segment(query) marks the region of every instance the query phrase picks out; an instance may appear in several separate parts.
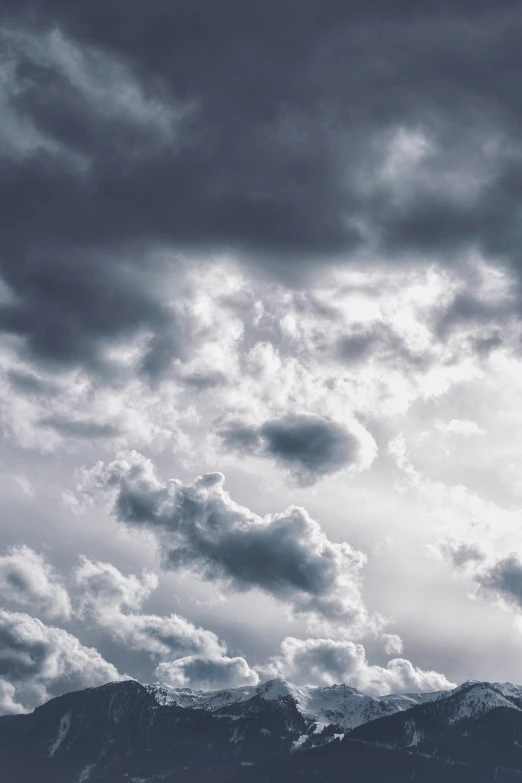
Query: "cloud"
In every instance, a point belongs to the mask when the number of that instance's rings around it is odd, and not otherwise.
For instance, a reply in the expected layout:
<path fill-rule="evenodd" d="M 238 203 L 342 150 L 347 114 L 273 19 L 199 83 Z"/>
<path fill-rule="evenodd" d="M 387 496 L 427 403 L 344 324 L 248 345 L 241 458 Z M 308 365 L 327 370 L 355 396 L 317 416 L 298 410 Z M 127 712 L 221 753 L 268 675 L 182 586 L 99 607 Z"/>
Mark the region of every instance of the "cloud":
<path fill-rule="evenodd" d="M 0 715 L 20 714 L 26 711 L 22 704 L 16 701 L 16 689 L 14 685 L 0 678 Z"/>
<path fill-rule="evenodd" d="M 188 486 L 174 479 L 162 484 L 156 474 L 152 462 L 136 452 L 126 452 L 110 464 L 100 463 L 83 472 L 79 490 L 89 497 L 100 491 L 110 494 L 114 501 L 113 511 L 118 521 L 135 526 L 145 526 L 155 532 L 167 567 L 194 569 L 208 579 L 221 581 L 236 590 L 259 589 L 288 604 L 295 613 L 343 623 L 352 628 L 365 626 L 369 621 L 360 593 L 360 572 L 367 558 L 348 544 L 331 542 L 319 525 L 302 507 L 290 507 L 284 512 L 260 516 L 233 501 L 224 487 L 224 476 L 219 473 L 205 474 Z"/>
<path fill-rule="evenodd" d="M 383 634 L 382 639 L 385 653 L 391 655 L 398 655 L 402 654 L 404 646 L 403 641 L 399 635 L 395 634 Z"/>
<path fill-rule="evenodd" d="M 482 429 L 473 421 L 458 419 L 453 419 L 448 422 L 440 426 L 442 430 L 449 433 L 453 433 L 465 436 L 480 435 L 484 435 L 484 430 Z"/>
<path fill-rule="evenodd" d="M 272 457 L 283 467 L 287 469 L 298 483 L 305 486 L 314 483 L 328 475 L 332 475 L 348 467 L 359 467 L 365 462 L 371 464 L 376 448 L 371 438 L 360 426 L 357 436 L 347 427 L 326 417 L 307 414 L 288 414 L 279 418 L 268 420 L 260 426 L 250 426 L 241 422 L 232 422 L 221 429 L 220 434 L 225 446 L 240 452 Z M 372 455 L 364 460 L 364 448 L 361 433 L 366 434 L 366 451 L 375 451 Z"/>
<path fill-rule="evenodd" d="M 440 469 L 465 474 L 461 484 L 480 483 L 477 496 L 443 485 L 432 444 L 430 482 L 408 465 L 399 492 L 411 485 L 436 506 L 429 523 L 449 506 L 470 516 L 494 483 L 489 444 L 501 435 L 485 421 L 492 406 L 452 405 L 442 397 L 452 384 L 476 380 L 482 367 L 520 348 L 520 100 L 518 82 L 520 9 L 514 4 L 423 2 L 421 14 L 410 3 L 267 0 L 253 8 L 239 0 L 158 3 L 154 14 L 136 2 L 80 3 L 57 0 L 6 0 L 0 6 L 0 116 L 0 207 L 4 221 L 0 241 L 0 426 L 7 439 L 5 458 L 17 473 L 19 447 L 49 453 L 53 487 L 64 471 L 127 447 L 163 454 L 168 475 L 194 475 L 220 466 L 215 427 L 226 422 L 225 442 L 233 452 L 260 456 L 302 485 L 369 466 L 378 451 L 365 426 L 384 444 L 413 401 L 419 400 L 404 431 L 434 412 L 424 403 L 439 397 L 455 453 Z M 107 479 L 118 499 L 117 514 L 123 522 L 153 528 L 168 566 L 190 569 L 237 590 L 260 589 L 289 605 L 293 611 L 355 629 L 368 623 L 359 584 L 364 557 L 333 542 L 301 508 L 262 517 L 252 513 L 253 476 L 245 480 L 245 510 L 227 496 L 220 477 L 204 477 L 192 485 L 164 482 L 133 463 L 127 472 Z M 98 608 L 99 616 L 114 616 L 122 639 L 160 658 L 194 630 L 175 622 L 163 637 L 156 616 L 122 599 L 118 609 Z M 380 493 L 392 467 L 385 458 L 349 492 L 373 495 L 358 542 L 369 547 L 378 515 L 406 520 L 398 541 L 415 540 L 407 495 Z M 459 464 L 475 430 L 465 421 L 474 418 L 488 431 L 488 454 L 480 471 Z M 30 454 L 24 469 L 47 516 L 52 516 L 52 491 Z M 486 564 L 462 549 L 453 556 L 485 575 Z M 510 453 L 501 483 L 515 485 L 516 461 Z M 342 481 L 325 504 L 345 508 Z M 77 550 L 77 533 L 70 532 L 62 547 Z M 206 656 L 180 643 L 182 657 Z M 104 560 L 106 541 L 89 550 Z M 337 540 L 341 523 L 332 518 L 331 538 Z M 476 386 L 482 393 L 492 377 L 484 375 Z M 507 594 L 500 573 L 492 581 Z M 275 486 L 272 508 L 282 509 Z M 502 426 L 515 421 L 516 405 Z"/>
<path fill-rule="evenodd" d="M 81 599 L 80 612 L 86 614 L 103 615 L 110 612 L 121 613 L 122 609 L 135 611 L 140 609 L 143 604 L 157 587 L 159 579 L 151 572 L 145 570 L 140 578 L 135 575 L 126 576 L 111 563 L 94 561 L 82 556 L 79 564 L 74 571 L 74 582 L 80 590 Z"/>
<path fill-rule="evenodd" d="M 16 704 L 22 705 L 23 709 L 29 709 L 52 697 L 66 692 L 122 679 L 116 668 L 108 662 L 93 648 L 83 646 L 77 638 L 64 630 L 43 624 L 40 620 L 23 613 L 15 613 L 0 608 L 0 678 L 2 699 L 7 711 L 13 711 L 6 699 L 15 702 L 15 711 L 19 711 Z"/>
<path fill-rule="evenodd" d="M 475 567 L 484 562 L 486 556 L 482 549 L 475 544 L 449 539 L 439 547 L 441 554 L 450 560 L 455 568 L 465 568 L 468 566 Z"/>
<path fill-rule="evenodd" d="M 30 396 L 34 395 L 41 396 L 47 396 L 52 397 L 60 393 L 59 386 L 49 380 L 40 378 L 33 373 L 11 368 L 7 371 L 7 376 L 12 387 L 17 391 Z"/>
<path fill-rule="evenodd" d="M 522 561 L 517 553 L 513 553 L 500 557 L 489 555 L 479 545 L 456 541 L 445 542 L 440 547 L 440 551 L 452 564 L 456 569 L 464 571 L 470 576 L 481 594 L 495 597 L 516 611 L 522 611 Z"/>
<path fill-rule="evenodd" d="M 81 592 L 80 616 L 101 628 L 116 642 L 129 648 L 147 652 L 154 658 L 162 659 L 194 655 L 218 657 L 227 650 L 214 633 L 196 626 L 181 616 L 174 614 L 163 616 L 139 613 L 143 603 L 157 587 L 157 577 L 149 572 L 144 572 L 141 579 L 134 575 L 126 576 L 110 563 L 96 562 L 83 558 L 75 572 L 75 585 Z"/>
<path fill-rule="evenodd" d="M 268 676 L 280 676 L 307 685 L 332 685 L 338 683 L 345 683 L 372 695 L 380 695 L 392 692 L 425 691 L 451 689 L 455 684 L 448 681 L 444 675 L 433 671 L 425 671 L 414 666 L 410 661 L 400 658 L 394 658 L 384 667 L 368 664 L 364 647 L 351 641 L 315 638 L 304 640 L 288 637 L 282 641 L 280 654 L 273 657 L 262 671 Z"/>
<path fill-rule="evenodd" d="M 190 687 L 195 689 L 208 690 L 239 687 L 247 685 L 256 685 L 259 681 L 259 676 L 242 657 L 226 657 L 204 658 L 193 656 L 190 656 L 166 663 L 160 663 L 154 672 L 159 681 L 176 688 Z"/>
<path fill-rule="evenodd" d="M 519 610 L 522 610 L 522 563 L 517 554 L 511 554 L 481 569 L 479 568 L 474 574 L 474 579 L 483 590 L 494 594 Z"/>
<path fill-rule="evenodd" d="M 125 576 L 110 563 L 94 562 L 84 557 L 75 571 L 75 585 L 81 592 L 80 616 L 99 627 L 116 642 L 128 648 L 148 652 L 153 660 L 159 661 L 153 674 L 158 680 L 174 687 L 188 687 L 204 689 L 221 688 L 257 684 L 259 678 L 243 657 L 228 657 L 226 647 L 213 632 L 196 626 L 181 616 L 173 614 L 163 616 L 140 613 L 142 605 L 157 587 L 157 578 L 151 572 L 144 572 L 140 578 L 134 575 Z"/>
<path fill-rule="evenodd" d="M 70 419 L 54 415 L 43 418 L 38 422 L 38 426 L 52 429 L 65 438 L 84 438 L 88 439 L 101 438 L 113 438 L 119 434 L 118 428 L 111 424 L 106 424 L 94 421 L 79 419 Z"/>
<path fill-rule="evenodd" d="M 2 38 L 5 72 L 0 98 L 10 122 L 5 122 L 0 147 L 3 168 L 12 184 L 10 235 L 4 234 L 0 247 L 0 273 L 7 292 L 0 303 L 0 330 L 19 336 L 26 356 L 54 367 L 84 366 L 106 376 L 118 368 L 118 362 L 107 358 L 107 349 L 119 341 L 138 335 L 144 340 L 141 372 L 152 379 L 159 376 L 181 352 L 183 329 L 174 308 L 165 303 L 152 281 L 161 264 L 148 258 L 146 274 L 142 268 L 142 253 L 129 249 L 124 225 L 130 216 L 115 190 L 123 187 L 123 171 L 129 163 L 136 173 L 164 150 L 177 146 L 177 129 L 188 109 L 173 99 L 163 101 L 157 79 L 146 77 L 125 58 L 101 47 L 72 40 L 56 26 L 36 30 L 10 24 L 3 26 Z M 37 201 L 31 232 L 22 230 L 20 219 Z M 150 232 L 146 229 L 140 240 L 150 246 Z M 7 208 L 6 191 L 0 192 L 0 203 Z M 100 200 L 106 204 L 101 211 L 96 207 Z M 115 174 L 107 179 L 102 172 Z"/>
<path fill-rule="evenodd" d="M 71 615 L 71 606 L 69 596 L 65 587 L 61 584 L 58 576 L 43 555 L 38 554 L 24 544 L 10 548 L 5 554 L 0 556 L 0 594 L 5 602 L 13 603 L 19 606 L 32 608 L 50 618 L 69 619 Z"/>
<path fill-rule="evenodd" d="M 101 25 L 98 0 L 92 10 L 72 9 L 57 0 L 49 4 L 27 0 L 16 7 L 37 9 L 42 29 L 58 25 L 70 35 L 45 34 L 29 48 L 34 60 L 46 53 L 47 81 L 30 71 L 20 103 L 35 130 L 61 150 L 71 148 L 94 164 L 100 205 L 86 195 L 89 211 L 100 217 L 99 224 L 80 214 L 76 198 L 67 206 L 63 197 L 53 210 L 68 206 L 72 234 L 84 231 L 88 222 L 97 234 L 120 229 L 124 220 L 133 234 L 165 234 L 196 247 L 238 246 L 285 271 L 311 257 L 318 263 L 344 255 L 368 242 L 369 226 L 389 251 L 457 249 L 477 239 L 494 249 L 513 248 L 516 186 L 520 174 L 509 142 L 516 138 L 517 94 L 509 78 L 519 58 L 516 36 L 517 9 L 505 3 L 491 23 L 491 12 L 483 2 L 466 11 L 429 2 L 423 15 L 413 16 L 408 12 L 374 1 L 372 15 L 359 6 L 269 1 L 253 20 L 237 0 L 228 0 L 220 12 L 209 0 L 199 0 L 192 7 L 164 6 L 153 21 L 138 10 L 116 5 L 114 19 Z M 124 197 L 123 181 L 149 196 L 139 201 Z M 115 202 L 110 229 L 101 218 L 111 196 Z M 215 48 L 210 56 L 204 48 L 206 29 L 211 29 Z M 64 97 L 58 101 L 52 89 L 62 85 Z M 85 125 L 71 122 L 74 108 Z M 125 175 L 113 162 L 126 161 Z M 38 100 L 37 86 L 44 91 L 45 101 Z M 135 73 L 149 77 L 143 86 Z M 423 68 L 411 68 L 411 62 L 422 62 Z M 209 28 L 196 25 L 204 17 Z"/>
<path fill-rule="evenodd" d="M 176 3 L 162 6 L 153 20 L 136 6 L 115 2 L 113 17 L 102 24 L 103 4 L 95 0 L 85 10 L 59 1 L 23 0 L 2 4 L 4 71 L 1 96 L 3 177 L 0 198 L 5 227 L 0 246 L 1 274 L 13 298 L 0 308 L 0 327 L 21 337 L 30 356 L 52 364 L 103 367 L 103 347 L 109 342 L 143 330 L 151 337 L 141 369 L 152 376 L 160 375 L 184 346 L 183 325 L 149 283 L 158 269 L 148 249 L 168 246 L 172 266 L 176 254 L 189 253 L 195 259 L 224 252 L 238 254 L 247 267 L 300 284 L 308 270 L 370 258 L 421 263 L 435 256 L 442 265 L 460 265 L 463 254 L 476 247 L 498 265 L 519 269 L 518 194 L 522 173 L 518 152 L 519 99 L 511 77 L 521 59 L 516 32 L 519 12 L 513 4 L 503 4 L 493 18 L 485 3 L 455 7 L 429 2 L 421 16 L 375 1 L 370 15 L 362 5 L 268 0 L 253 18 L 238 0 L 226 0 L 224 10 L 208 0 L 198 0 L 189 9 Z M 348 356 L 365 352 L 361 340 L 344 345 Z M 207 30 L 212 30 L 213 51 L 207 49 Z"/>

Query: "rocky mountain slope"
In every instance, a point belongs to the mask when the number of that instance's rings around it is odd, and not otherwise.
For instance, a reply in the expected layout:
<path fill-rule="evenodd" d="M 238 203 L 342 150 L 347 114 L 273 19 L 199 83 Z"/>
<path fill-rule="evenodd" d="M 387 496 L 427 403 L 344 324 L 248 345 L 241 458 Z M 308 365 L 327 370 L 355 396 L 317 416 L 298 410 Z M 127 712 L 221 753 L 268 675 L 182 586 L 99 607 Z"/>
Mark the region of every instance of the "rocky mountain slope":
<path fill-rule="evenodd" d="M 128 681 L 64 695 L 25 715 L 0 717 L 0 767 L 4 779 L 10 783 L 151 783 L 162 780 L 166 783 L 233 783 L 272 783 L 313 780 L 384 781 L 409 780 L 486 783 L 493 780 L 522 781 L 522 689 L 514 685 L 469 682 L 449 692 L 371 697 L 345 685 L 310 689 L 277 679 L 258 686 L 205 693 Z"/>

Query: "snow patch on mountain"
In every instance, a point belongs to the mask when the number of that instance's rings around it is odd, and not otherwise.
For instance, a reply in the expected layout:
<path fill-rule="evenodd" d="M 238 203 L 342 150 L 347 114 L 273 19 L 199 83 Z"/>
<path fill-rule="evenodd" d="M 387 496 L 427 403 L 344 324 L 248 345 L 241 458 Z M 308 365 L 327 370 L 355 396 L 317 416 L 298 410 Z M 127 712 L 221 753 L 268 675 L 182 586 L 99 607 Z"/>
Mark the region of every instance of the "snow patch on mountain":
<path fill-rule="evenodd" d="M 95 766 L 94 763 L 83 768 L 78 779 L 78 783 L 85 783 L 89 780 L 91 773 Z"/>
<path fill-rule="evenodd" d="M 520 706 L 510 699 L 520 697 L 520 690 L 512 695 L 509 688 L 505 687 L 506 695 L 495 684 L 476 682 L 472 681 L 464 684 L 453 691 L 451 702 L 453 708 L 449 720 L 453 723 L 469 717 L 476 717 L 499 707 L 507 708 L 522 711 Z M 460 694 L 460 698 L 455 698 Z"/>
<path fill-rule="evenodd" d="M 66 736 L 69 730 L 71 721 L 71 715 L 69 711 L 62 717 L 60 721 L 56 738 L 51 746 L 49 750 L 49 756 L 54 756 L 54 755 L 62 743 Z"/>

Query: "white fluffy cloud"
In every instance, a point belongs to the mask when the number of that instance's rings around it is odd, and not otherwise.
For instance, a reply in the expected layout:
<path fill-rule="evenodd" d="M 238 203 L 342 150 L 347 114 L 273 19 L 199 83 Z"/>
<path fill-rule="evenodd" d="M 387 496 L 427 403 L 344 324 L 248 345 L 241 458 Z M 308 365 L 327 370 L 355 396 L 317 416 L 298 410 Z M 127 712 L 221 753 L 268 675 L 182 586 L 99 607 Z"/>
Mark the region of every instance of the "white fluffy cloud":
<path fill-rule="evenodd" d="M 244 658 L 223 656 L 210 658 L 204 658 L 196 656 L 189 656 L 170 662 L 159 663 L 155 671 L 155 675 L 159 681 L 176 688 L 189 687 L 195 689 L 208 690 L 239 687 L 247 685 L 256 685 L 259 681 L 259 676 L 248 664 Z"/>
<path fill-rule="evenodd" d="M 122 679 L 115 666 L 108 662 L 93 648 L 82 645 L 76 637 L 62 629 L 46 625 L 39 620 L 27 614 L 0 610 L 0 678 L 2 703 L 5 711 L 15 712 L 31 708 L 51 697 L 70 691 Z"/>
<path fill-rule="evenodd" d="M 125 576 L 111 564 L 91 561 L 83 557 L 81 563 L 75 571 L 75 583 L 81 592 L 81 615 L 102 629 L 116 642 L 128 648 L 148 652 L 153 660 L 159 660 L 154 672 L 155 679 L 174 687 L 188 687 L 204 689 L 231 687 L 256 684 L 260 678 L 243 657 L 229 657 L 225 646 L 213 632 L 196 626 L 181 616 L 174 614 L 163 616 L 139 612 L 143 603 L 157 586 L 157 578 L 149 572 L 144 572 L 140 578 L 134 575 Z"/>
<path fill-rule="evenodd" d="M 303 684 L 314 685 L 330 685 L 343 682 L 366 693 L 377 695 L 393 692 L 420 691 L 434 691 L 452 688 L 455 684 L 448 681 L 444 675 L 433 671 L 425 671 L 416 667 L 409 661 L 402 658 L 394 658 L 384 667 L 369 664 L 364 647 L 360 644 L 350 641 L 314 638 L 305 640 L 288 637 L 282 642 L 280 654 L 274 657 L 264 669 L 264 673 L 269 676 L 281 676 Z"/>
<path fill-rule="evenodd" d="M 0 715 L 20 714 L 25 712 L 26 710 L 22 704 L 17 701 L 16 688 L 13 684 L 0 677 Z"/>
<path fill-rule="evenodd" d="M 39 611 L 49 618 L 68 619 L 71 614 L 71 606 L 67 590 L 60 582 L 58 576 L 50 564 L 43 555 L 37 553 L 25 545 L 11 547 L 5 554 L 0 556 L 0 595 L 4 601 Z"/>
<path fill-rule="evenodd" d="M 81 594 L 81 615 L 103 629 L 112 639 L 129 648 L 148 652 L 151 656 L 162 659 L 194 655 L 219 657 L 226 649 L 214 633 L 196 626 L 181 616 L 174 614 L 164 616 L 140 613 L 141 606 L 157 586 L 157 577 L 145 571 L 140 579 L 134 575 L 126 576 L 110 563 L 96 562 L 83 558 L 75 573 L 75 583 Z"/>

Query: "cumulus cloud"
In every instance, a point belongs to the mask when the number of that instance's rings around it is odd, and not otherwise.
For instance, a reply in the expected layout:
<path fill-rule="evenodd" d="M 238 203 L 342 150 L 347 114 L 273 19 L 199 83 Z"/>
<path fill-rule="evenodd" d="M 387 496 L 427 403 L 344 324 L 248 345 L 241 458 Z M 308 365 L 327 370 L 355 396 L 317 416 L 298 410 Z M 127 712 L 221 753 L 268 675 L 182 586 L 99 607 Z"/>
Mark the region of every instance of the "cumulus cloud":
<path fill-rule="evenodd" d="M 43 555 L 37 553 L 25 545 L 11 547 L 5 554 L 0 555 L 0 596 L 7 602 L 41 611 L 46 616 L 52 618 L 68 619 L 71 614 L 71 606 L 68 593 L 53 568 Z"/>
<path fill-rule="evenodd" d="M 15 686 L 0 677 L 0 715 L 20 714 L 25 712 L 27 710 L 16 699 L 16 690 Z"/>
<path fill-rule="evenodd" d="M 260 589 L 288 604 L 294 612 L 343 622 L 349 627 L 360 627 L 369 621 L 360 593 L 360 572 L 367 558 L 348 544 L 331 542 L 319 525 L 302 507 L 291 507 L 283 512 L 261 516 L 234 502 L 224 487 L 224 476 L 219 473 L 205 474 L 188 486 L 177 480 L 171 480 L 164 484 L 158 479 L 152 462 L 136 452 L 127 452 L 110 464 L 100 463 L 83 473 L 80 491 L 89 494 L 101 490 L 113 496 L 113 511 L 119 521 L 136 526 L 145 526 L 155 531 L 168 568 L 193 568 L 208 579 L 223 581 L 236 590 Z"/>
<path fill-rule="evenodd" d="M 453 688 L 455 684 L 448 681 L 444 675 L 433 671 L 425 671 L 416 667 L 408 660 L 401 658 L 394 658 L 384 667 L 370 664 L 367 660 L 364 647 L 351 641 L 315 638 L 305 640 L 288 637 L 282 641 L 280 654 L 271 659 L 262 672 L 268 676 L 281 676 L 303 684 L 314 685 L 331 685 L 342 682 L 373 695 L 380 695 L 392 692 L 419 691 L 433 691 Z"/>
<path fill-rule="evenodd" d="M 213 632 L 196 626 L 183 617 L 173 614 L 162 616 L 140 612 L 142 605 L 157 586 L 157 578 L 149 572 L 144 572 L 140 578 L 134 575 L 125 576 L 110 563 L 96 562 L 83 558 L 75 573 L 75 583 L 81 592 L 80 616 L 104 630 L 115 642 L 128 648 L 148 652 L 153 660 L 159 661 L 153 674 L 157 680 L 175 687 L 189 687 L 203 689 L 222 688 L 256 684 L 260 678 L 243 657 L 228 657 L 226 647 Z"/>
<path fill-rule="evenodd" d="M 354 423 L 354 433 L 346 426 L 323 416 L 307 414 L 288 414 L 278 418 L 268 420 L 259 426 L 250 426 L 240 421 L 233 421 L 224 426 L 220 432 L 224 445 L 237 451 L 271 457 L 291 473 L 294 479 L 301 485 L 309 485 L 328 475 L 335 474 L 348 467 L 359 468 L 364 465 L 366 468 L 375 455 L 376 447 L 371 437 L 361 426 Z"/>
<path fill-rule="evenodd" d="M 102 628 L 115 641 L 132 649 L 147 651 L 152 657 L 162 659 L 194 655 L 218 657 L 226 650 L 214 633 L 196 626 L 181 616 L 174 614 L 165 616 L 139 613 L 141 606 L 157 586 L 157 577 L 149 572 L 144 572 L 141 578 L 134 575 L 126 576 L 110 563 L 96 562 L 83 558 L 75 573 L 75 582 L 81 593 L 81 616 Z"/>
<path fill-rule="evenodd" d="M 52 697 L 69 691 L 103 684 L 107 682 L 122 679 L 115 666 L 105 660 L 94 648 L 83 646 L 76 637 L 62 629 L 46 625 L 28 614 L 11 612 L 1 609 L 0 614 L 0 677 L 2 702 L 7 711 L 20 711 L 18 704 L 24 709 L 29 709 Z M 9 708 L 10 701 L 16 706 Z"/>
<path fill-rule="evenodd" d="M 383 646 L 385 653 L 391 655 L 400 655 L 403 651 L 404 645 L 403 641 L 399 635 L 395 634 L 383 634 L 382 636 Z"/>
<path fill-rule="evenodd" d="M 80 611 L 84 614 L 102 615 L 113 611 L 121 613 L 122 609 L 139 610 L 144 602 L 158 586 L 158 579 L 152 572 L 144 571 L 140 577 L 133 575 L 126 576 L 113 565 L 106 562 L 94 562 L 85 557 L 80 557 L 80 563 L 74 572 L 74 581 L 81 591 L 81 600 Z"/>
<path fill-rule="evenodd" d="M 160 663 L 155 670 L 155 675 L 159 681 L 176 688 L 189 687 L 196 689 L 208 690 L 239 687 L 247 685 L 256 685 L 259 681 L 259 676 L 248 664 L 244 658 L 240 657 L 231 658 L 226 656 L 210 658 L 203 658 L 195 656 L 189 656 L 167 663 Z"/>

